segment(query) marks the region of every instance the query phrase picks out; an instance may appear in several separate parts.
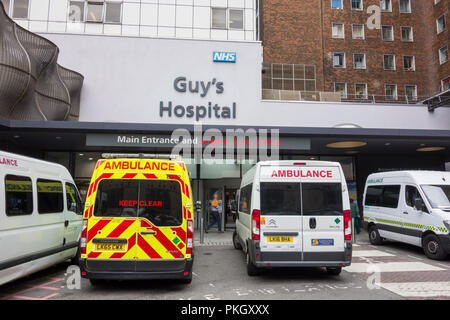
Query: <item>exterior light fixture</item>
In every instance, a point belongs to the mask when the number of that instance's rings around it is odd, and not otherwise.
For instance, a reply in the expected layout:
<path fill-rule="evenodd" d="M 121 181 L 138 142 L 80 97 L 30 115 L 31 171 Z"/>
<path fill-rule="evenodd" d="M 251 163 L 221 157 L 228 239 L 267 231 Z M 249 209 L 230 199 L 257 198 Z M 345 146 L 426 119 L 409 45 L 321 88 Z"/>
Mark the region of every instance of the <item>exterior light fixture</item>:
<path fill-rule="evenodd" d="M 444 147 L 421 147 L 423 148 L 419 148 L 415 151 L 422 152 L 428 152 L 441 151 L 447 149 Z"/>
<path fill-rule="evenodd" d="M 330 143 L 326 145 L 329 148 L 336 148 L 340 149 L 351 148 L 363 147 L 363 146 L 367 145 L 367 142 L 359 141 L 342 141 L 340 142 L 336 142 Z"/>

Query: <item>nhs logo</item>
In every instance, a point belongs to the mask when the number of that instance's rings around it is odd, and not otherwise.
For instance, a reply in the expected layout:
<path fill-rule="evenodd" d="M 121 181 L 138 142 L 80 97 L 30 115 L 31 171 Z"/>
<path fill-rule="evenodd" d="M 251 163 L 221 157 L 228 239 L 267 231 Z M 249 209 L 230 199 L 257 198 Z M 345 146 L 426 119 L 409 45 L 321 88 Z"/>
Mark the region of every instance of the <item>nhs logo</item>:
<path fill-rule="evenodd" d="M 213 61 L 216 62 L 224 62 L 235 63 L 236 61 L 236 53 L 234 52 L 213 52 Z"/>

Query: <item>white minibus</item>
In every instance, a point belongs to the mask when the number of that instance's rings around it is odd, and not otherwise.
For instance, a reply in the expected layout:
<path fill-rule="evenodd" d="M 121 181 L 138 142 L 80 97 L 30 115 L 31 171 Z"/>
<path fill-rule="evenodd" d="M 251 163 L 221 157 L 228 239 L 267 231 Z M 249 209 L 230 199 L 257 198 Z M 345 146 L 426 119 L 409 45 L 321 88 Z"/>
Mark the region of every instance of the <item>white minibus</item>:
<path fill-rule="evenodd" d="M 445 259 L 450 252 L 450 172 L 426 171 L 396 171 L 392 172 L 376 173 L 368 176 L 365 188 L 363 213 L 365 226 L 368 230 L 370 242 L 375 245 L 381 244 L 385 238 L 422 247 L 427 257 L 438 260 Z"/>
<path fill-rule="evenodd" d="M 30 274 L 66 260 L 76 258 L 78 249 L 81 232 L 83 206 L 78 191 L 70 174 L 64 166 L 11 153 L 0 151 L 0 285 Z"/>
<path fill-rule="evenodd" d="M 262 268 L 314 266 L 326 267 L 328 274 L 339 275 L 343 266 L 350 266 L 352 253 L 350 208 L 348 191 L 343 171 L 339 163 L 318 161 L 267 161 L 258 163 L 244 175 L 238 195 L 238 217 L 236 221 L 236 231 L 233 236 L 233 242 L 236 249 L 242 249 L 246 253 L 247 273 L 255 276 Z"/>

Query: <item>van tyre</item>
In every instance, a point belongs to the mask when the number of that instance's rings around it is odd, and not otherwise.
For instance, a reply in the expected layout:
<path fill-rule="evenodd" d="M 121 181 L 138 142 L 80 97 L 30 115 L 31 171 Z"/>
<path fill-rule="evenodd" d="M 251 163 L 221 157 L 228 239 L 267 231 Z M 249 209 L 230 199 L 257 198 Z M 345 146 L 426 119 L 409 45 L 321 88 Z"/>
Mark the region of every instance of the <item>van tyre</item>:
<path fill-rule="evenodd" d="M 341 275 L 340 274 L 342 270 L 342 267 L 328 267 L 326 268 L 328 275 L 335 276 Z"/>
<path fill-rule="evenodd" d="M 247 250 L 246 256 L 247 274 L 250 276 L 255 276 L 259 274 L 259 270 L 253 263 L 250 258 L 248 251 Z"/>
<path fill-rule="evenodd" d="M 441 244 L 437 236 L 433 234 L 428 234 L 423 240 L 423 249 L 426 256 L 431 259 L 436 260 L 444 260 L 447 256 L 447 254 Z"/>
<path fill-rule="evenodd" d="M 374 225 L 369 228 L 369 239 L 371 244 L 374 245 L 381 245 L 383 241 L 383 239 L 380 235 L 378 229 L 375 225 Z"/>
<path fill-rule="evenodd" d="M 233 240 L 232 238 L 234 247 L 236 250 L 242 250 L 242 246 L 240 242 L 239 241 L 239 237 L 236 231 L 234 231 L 233 236 Z"/>

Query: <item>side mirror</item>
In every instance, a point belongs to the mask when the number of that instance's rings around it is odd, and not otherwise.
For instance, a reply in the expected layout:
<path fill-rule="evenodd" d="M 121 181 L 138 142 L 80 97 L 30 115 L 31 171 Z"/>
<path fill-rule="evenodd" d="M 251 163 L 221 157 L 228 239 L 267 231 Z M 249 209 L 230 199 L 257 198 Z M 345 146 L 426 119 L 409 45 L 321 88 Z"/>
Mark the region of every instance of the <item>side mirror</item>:
<path fill-rule="evenodd" d="M 414 200 L 414 208 L 418 211 L 424 211 L 425 204 L 424 203 L 422 199 L 418 197 L 417 196 Z"/>

